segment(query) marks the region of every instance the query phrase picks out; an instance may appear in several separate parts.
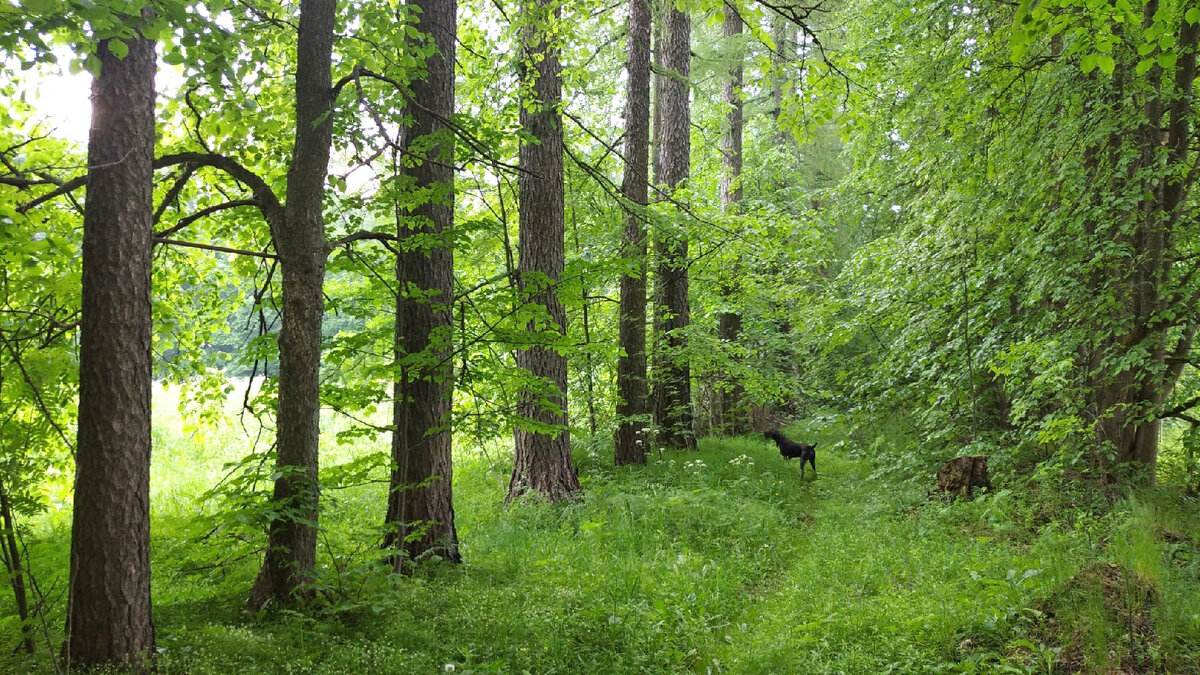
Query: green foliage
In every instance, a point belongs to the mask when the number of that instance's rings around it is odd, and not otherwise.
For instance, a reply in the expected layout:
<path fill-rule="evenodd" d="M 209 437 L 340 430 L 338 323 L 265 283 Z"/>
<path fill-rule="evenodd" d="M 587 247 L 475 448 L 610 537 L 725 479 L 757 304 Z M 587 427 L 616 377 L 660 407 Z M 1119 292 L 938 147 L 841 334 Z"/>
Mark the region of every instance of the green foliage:
<path fill-rule="evenodd" d="M 158 232 L 240 253 L 157 246 L 154 271 L 155 373 L 160 380 L 153 480 L 155 593 L 164 672 L 431 670 L 824 672 L 1182 670 L 1197 660 L 1195 511 L 1174 489 L 1200 489 L 1199 377 L 1190 347 L 1200 309 L 1194 149 L 1170 143 L 1180 123 L 1194 137 L 1188 34 L 1200 14 L 1190 3 L 1062 0 L 981 6 L 896 0 L 847 3 L 803 29 L 785 27 L 760 6 L 734 3 L 749 29 L 735 45 L 720 38 L 724 2 L 676 2 L 693 13 L 691 176 L 681 189 L 638 211 L 652 239 L 688 238 L 692 324 L 675 360 L 692 368 L 703 427 L 713 399 L 736 385 L 746 400 L 797 416 L 820 413 L 795 434 L 821 441 L 821 478 L 803 482 L 760 439 L 704 439 L 698 454 L 652 454 L 649 467 L 612 469 L 607 439 L 614 423 L 618 277 L 642 262 L 620 256 L 624 13 L 592 1 L 553 4 L 531 20 L 501 3 L 463 0 L 458 29 L 455 185 L 419 191 L 399 170 L 414 161 L 395 150 L 433 42 L 415 30 L 411 7 L 399 2 L 338 3 L 334 161 L 324 201 L 328 240 L 367 233 L 330 251 L 325 285 L 321 553 L 310 614 L 240 615 L 268 523 L 290 507 L 269 502 L 280 289 L 268 225 L 242 182 L 211 166 L 171 165 L 157 174 Z M 79 196 L 34 202 L 81 172 L 81 152 L 49 132 L 24 94 L 43 73 L 98 68 L 94 45 L 107 37 L 118 56 L 145 2 L 73 2 L 22 2 L 0 9 L 0 60 L 23 73 L 0 85 L 0 481 L 13 500 L 42 588 L 62 589 L 70 489 L 79 293 Z M 294 2 L 157 2 L 143 31 L 161 43 L 158 155 L 196 151 L 234 160 L 282 198 L 294 130 Z M 455 503 L 466 564 L 454 570 L 423 562 L 411 577 L 395 578 L 379 557 L 394 380 L 446 353 L 454 362 Z M 517 169 L 523 32 L 533 25 L 563 50 L 567 265 L 560 280 L 528 276 L 517 290 Z M 586 500 L 563 508 L 528 500 L 501 507 L 517 392 L 558 393 L 514 366 L 514 352 L 533 343 L 569 358 L 569 419 Z M 726 107 L 719 90 L 733 57 L 746 66 L 744 202 L 728 213 L 718 201 Z M 923 498 L 939 462 L 962 453 L 988 453 L 997 489 L 971 503 L 935 504 Z M 394 358 L 395 299 L 399 292 L 450 310 L 454 328 L 432 336 L 432 349 Z M 395 287 L 395 250 L 454 250 L 454 297 Z M 1157 492 L 1120 495 L 1107 483 L 1125 475 L 1132 430 L 1162 419 Z M 413 207 L 454 198 L 456 226 L 448 235 L 385 240 L 414 226 Z M 568 312 L 565 338 L 529 295 L 551 286 Z M 720 339 L 718 318 L 738 314 L 741 338 Z M 47 667 L 8 654 L 10 669 Z M 47 625 L 63 625 L 51 592 Z M 0 639 L 15 639 L 17 626 L 2 620 Z"/>
<path fill-rule="evenodd" d="M 369 664 L 383 672 L 444 669 L 501 672 L 576 670 L 616 672 L 909 671 L 948 668 L 956 672 L 1038 671 L 1042 668 L 1131 664 L 1175 672 L 1195 660 L 1200 629 L 1192 608 L 1200 546 L 1193 533 L 1198 514 L 1166 492 L 1119 500 L 1111 512 L 1101 493 L 1068 481 L 1003 488 L 971 502 L 926 501 L 924 487 L 872 475 L 869 460 L 848 456 L 844 429 L 825 417 L 788 430 L 790 435 L 819 443 L 820 478 L 802 481 L 771 445 L 756 437 L 702 442 L 699 452 L 667 453 L 643 468 L 611 468 L 609 443 L 590 438 L 575 445 L 587 499 L 561 508 L 529 499 L 508 507 L 502 504 L 509 463 L 488 453 L 460 453 L 455 473 L 459 533 L 468 561 L 459 568 L 424 564 L 410 577 L 394 577 L 380 563 L 377 541 L 387 469 L 370 458 L 386 456 L 385 443 L 334 445 L 326 485 L 317 587 L 321 600 L 311 617 L 282 611 L 255 617 L 240 613 L 242 595 L 254 578 L 261 535 L 209 521 L 227 507 L 199 493 L 226 472 L 220 458 L 239 458 L 248 442 L 235 419 L 183 429 L 169 391 L 159 393 L 153 486 L 156 623 L 164 671 L 342 672 Z M 39 521 L 30 551 L 44 584 L 54 584 L 67 539 L 61 521 Z M 45 659 L 28 660 L 5 649 L 5 668 L 47 670 Z M 1127 660 L 1131 610 L 1136 661 Z M 0 626 L 0 636 L 14 644 L 19 634 Z"/>
<path fill-rule="evenodd" d="M 1193 174 L 1163 139 L 1195 122 L 1190 108 L 1167 104 L 1177 95 L 1172 77 L 1184 72 L 1185 7 L 1167 3 L 1142 22 L 1142 6 L 1084 3 L 1023 3 L 1018 9 L 898 3 L 854 5 L 845 15 L 855 26 L 839 58 L 862 95 L 843 112 L 856 168 L 837 188 L 837 218 L 849 233 L 834 253 L 843 262 L 818 330 L 827 336 L 821 373 L 865 424 L 900 411 L 924 441 L 926 459 L 993 450 L 1000 466 L 1029 469 L 1044 462 L 1095 472 L 1132 459 L 1138 426 L 1190 405 L 1193 377 L 1166 363 L 1190 351 L 1195 280 L 1188 263 L 1196 243 L 1190 228 L 1175 215 L 1195 208 L 1187 189 Z M 1166 232 L 1164 248 L 1145 247 L 1148 231 Z M 1138 61 L 1165 56 L 1150 73 Z M 1163 455 L 1183 454 L 1177 444 L 1163 444 Z M 1162 213 L 1162 203 L 1179 198 L 1177 210 Z"/>

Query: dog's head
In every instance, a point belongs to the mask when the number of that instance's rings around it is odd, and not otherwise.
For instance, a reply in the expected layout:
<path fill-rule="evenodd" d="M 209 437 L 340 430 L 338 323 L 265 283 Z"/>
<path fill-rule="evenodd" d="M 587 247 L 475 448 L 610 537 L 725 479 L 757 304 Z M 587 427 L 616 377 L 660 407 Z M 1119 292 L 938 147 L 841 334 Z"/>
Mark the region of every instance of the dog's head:
<path fill-rule="evenodd" d="M 782 437 L 778 429 L 769 429 L 762 432 L 765 437 L 772 440 L 778 440 Z"/>

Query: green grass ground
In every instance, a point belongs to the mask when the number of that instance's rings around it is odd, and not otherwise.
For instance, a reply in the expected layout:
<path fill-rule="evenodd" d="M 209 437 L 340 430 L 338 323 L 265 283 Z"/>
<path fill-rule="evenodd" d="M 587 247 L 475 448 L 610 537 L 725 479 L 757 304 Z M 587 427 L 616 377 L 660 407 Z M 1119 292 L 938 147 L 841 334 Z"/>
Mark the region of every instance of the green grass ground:
<path fill-rule="evenodd" d="M 253 617 L 243 609 L 262 543 L 212 519 L 222 505 L 196 499 L 222 475 L 221 464 L 245 451 L 245 433 L 233 426 L 157 432 L 153 506 L 153 578 L 160 672 L 170 673 L 521 673 L 730 672 L 744 673 L 1013 672 L 1196 672 L 1200 645 L 1200 567 L 1193 506 L 1161 493 L 1120 500 L 1111 516 L 1095 516 L 1087 492 L 1001 490 L 973 502 L 948 504 L 926 498 L 925 484 L 877 475 L 870 459 L 851 456 L 836 428 L 792 429 L 797 436 L 820 441 L 818 478 L 804 478 L 762 439 L 705 439 L 698 452 L 655 455 L 648 467 L 614 469 L 604 446 L 578 442 L 576 457 L 587 497 L 577 505 L 503 504 L 508 467 L 501 449 L 459 455 L 455 479 L 457 520 L 465 563 L 458 567 L 427 565 L 411 578 L 392 578 L 376 566 L 375 542 L 384 505 L 382 484 L 326 492 L 320 602 L 312 616 L 276 611 Z M 39 582 L 60 598 L 70 531 L 66 510 L 39 520 L 29 535 Z M 0 622 L 0 671 L 52 670 L 48 648 L 29 660 L 7 648 L 17 643 L 16 623 Z M 328 449 L 329 464 L 385 449 L 384 439 L 360 441 Z M 63 619 L 52 613 L 47 634 L 57 637 Z"/>

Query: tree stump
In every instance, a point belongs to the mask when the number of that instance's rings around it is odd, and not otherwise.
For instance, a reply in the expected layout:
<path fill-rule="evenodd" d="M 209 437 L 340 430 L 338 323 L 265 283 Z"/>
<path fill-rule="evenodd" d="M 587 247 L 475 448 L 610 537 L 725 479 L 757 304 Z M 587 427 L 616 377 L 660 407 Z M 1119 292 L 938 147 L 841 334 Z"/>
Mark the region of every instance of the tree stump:
<path fill-rule="evenodd" d="M 979 487 L 991 488 L 988 472 L 986 455 L 962 456 L 949 461 L 937 472 L 938 491 L 951 496 L 959 496 L 965 498 L 972 497 L 974 488 Z"/>

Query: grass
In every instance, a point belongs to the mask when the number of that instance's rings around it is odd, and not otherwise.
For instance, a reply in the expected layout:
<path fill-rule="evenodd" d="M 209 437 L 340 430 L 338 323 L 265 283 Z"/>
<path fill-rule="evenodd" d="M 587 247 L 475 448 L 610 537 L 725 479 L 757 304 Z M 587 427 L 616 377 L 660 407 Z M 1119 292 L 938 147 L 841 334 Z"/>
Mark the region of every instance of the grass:
<path fill-rule="evenodd" d="M 455 497 L 463 566 L 426 565 L 410 578 L 395 578 L 379 570 L 375 546 L 385 498 L 380 483 L 325 492 L 320 577 L 323 601 L 308 615 L 286 612 L 246 613 L 243 600 L 260 563 L 254 552 L 262 541 L 214 502 L 197 500 L 249 446 L 243 430 L 231 424 L 187 429 L 171 414 L 157 423 L 153 489 L 153 587 L 161 673 L 678 672 L 1129 672 L 1145 670 L 1194 673 L 1200 656 L 1200 623 L 1193 598 L 1200 597 L 1197 509 L 1169 492 L 1144 493 L 1099 510 L 1089 490 L 1064 486 L 1011 486 L 965 504 L 929 500 L 919 481 L 890 479 L 865 457 L 855 456 L 835 425 L 821 421 L 791 429 L 796 436 L 820 442 L 819 478 L 802 480 L 768 443 L 758 438 L 704 439 L 698 452 L 655 455 L 647 467 L 614 469 L 605 444 L 579 438 L 575 455 L 587 497 L 578 505 L 554 506 L 530 500 L 509 507 L 502 504 L 509 467 L 502 447 L 456 454 Z M 31 553 L 43 587 L 63 588 L 70 518 L 60 510 L 33 524 Z M 27 660 L 7 647 L 20 639 L 13 621 L 0 622 L 0 671 L 52 671 L 47 649 Z M 351 444 L 328 443 L 326 466 L 386 450 L 386 438 Z M 60 601 L 48 619 L 53 640 L 62 624 Z"/>

